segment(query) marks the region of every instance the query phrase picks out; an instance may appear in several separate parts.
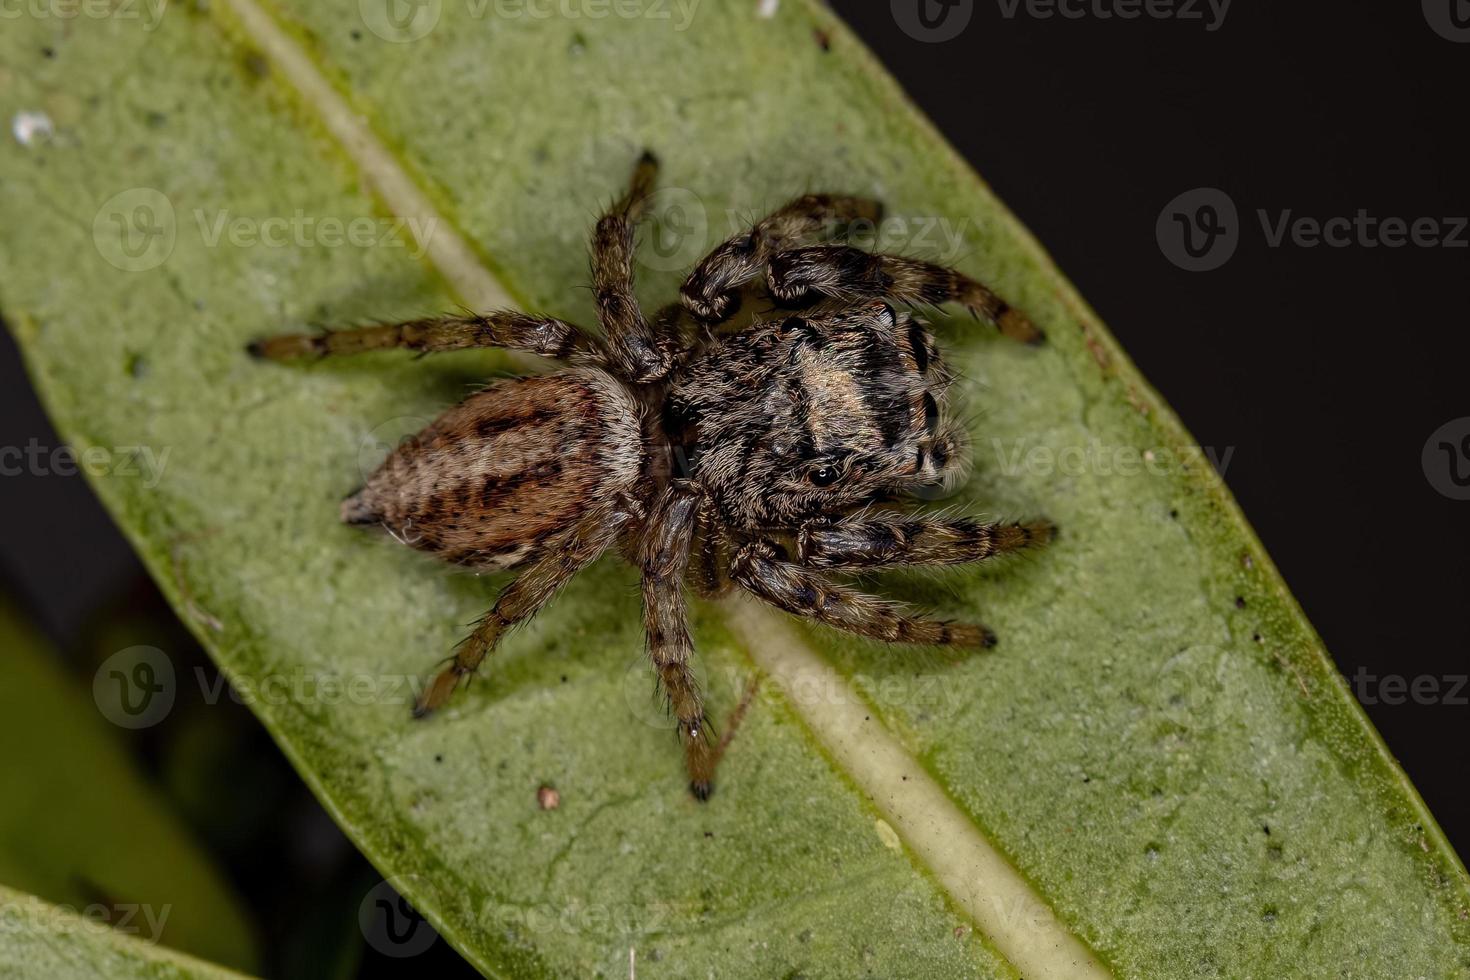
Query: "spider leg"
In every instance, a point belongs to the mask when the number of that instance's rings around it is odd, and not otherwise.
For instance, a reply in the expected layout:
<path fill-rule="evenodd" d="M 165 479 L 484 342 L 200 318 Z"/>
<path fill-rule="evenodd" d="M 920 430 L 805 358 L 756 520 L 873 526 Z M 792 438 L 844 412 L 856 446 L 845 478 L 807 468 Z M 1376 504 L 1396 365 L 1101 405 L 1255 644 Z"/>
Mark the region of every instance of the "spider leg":
<path fill-rule="evenodd" d="M 820 238 L 830 238 L 844 227 L 860 220 L 876 223 L 881 217 L 882 205 L 870 200 L 849 196 L 826 194 L 812 194 L 798 198 L 757 223 L 750 231 L 733 237 L 719 246 L 696 266 L 681 288 L 681 301 L 696 318 L 707 323 L 719 323 L 735 313 L 741 288 L 762 275 L 774 255 L 794 244 Z"/>
<path fill-rule="evenodd" d="M 439 670 L 421 694 L 414 708 L 413 716 L 421 718 L 442 707 L 460 683 L 472 675 L 509 629 L 528 619 L 549 601 L 569 580 L 603 554 L 614 542 L 625 520 L 611 509 L 602 509 L 580 523 L 560 541 L 552 544 L 520 575 L 504 588 L 491 610 L 478 621 L 472 633 L 457 645 L 450 662 Z"/>
<path fill-rule="evenodd" d="M 937 305 L 956 301 L 996 325 L 1005 336 L 1034 345 L 1044 340 L 1044 334 L 1024 315 L 984 285 L 952 269 L 929 262 L 897 256 L 870 253 L 845 245 L 819 245 L 785 250 L 771 259 L 767 285 L 775 299 L 786 304 L 807 304 L 820 297 L 848 300 L 886 298 L 913 305 Z"/>
<path fill-rule="evenodd" d="M 992 646 L 995 642 L 994 634 L 982 625 L 945 622 L 911 615 L 894 602 L 861 593 L 818 572 L 783 559 L 781 549 L 770 541 L 757 540 L 739 548 L 731 562 L 731 574 L 736 583 L 758 598 L 788 612 L 840 629 L 887 642 L 925 645 Z"/>
<path fill-rule="evenodd" d="M 593 286 L 600 320 L 608 338 L 614 372 L 626 380 L 637 383 L 656 381 L 666 376 L 673 367 L 673 350 L 646 320 L 634 296 L 634 231 L 643 214 L 657 174 L 658 161 L 646 150 L 635 166 L 627 191 L 596 224 L 590 246 Z"/>
<path fill-rule="evenodd" d="M 401 347 L 425 353 L 474 348 L 499 347 L 582 363 L 603 365 L 607 356 L 600 341 L 573 325 L 556 319 L 506 311 L 488 313 L 437 316 L 390 324 L 312 334 L 278 335 L 253 342 L 248 349 L 253 355 L 271 360 L 286 361 Z"/>
<path fill-rule="evenodd" d="M 696 535 L 693 556 L 693 569 L 690 578 L 698 594 L 706 598 L 719 598 L 727 594 L 733 586 L 726 571 L 727 563 L 725 559 L 725 539 L 715 508 L 707 503 L 699 508 L 696 520 Z"/>
<path fill-rule="evenodd" d="M 699 493 L 685 484 L 675 484 L 658 504 L 648 526 L 640 556 L 645 624 L 649 653 L 662 688 L 678 724 L 678 735 L 683 746 L 691 793 L 699 800 L 707 800 L 711 792 L 717 749 L 711 738 L 701 694 L 691 663 L 693 649 L 682 586 L 689 561 L 694 528 L 701 501 Z"/>
<path fill-rule="evenodd" d="M 682 364 L 698 349 L 707 332 L 703 326 L 694 322 L 681 302 L 674 302 L 661 307 L 654 315 L 651 321 L 651 330 L 663 349 L 675 351 L 675 365 Z"/>
<path fill-rule="evenodd" d="M 913 565 L 960 564 L 985 560 L 997 555 L 1043 544 L 1051 539 L 1055 530 L 1049 522 L 989 523 L 970 518 L 941 520 L 904 515 L 883 516 L 803 525 L 798 531 L 796 540 L 797 558 L 801 564 L 820 569 L 853 569 Z"/>

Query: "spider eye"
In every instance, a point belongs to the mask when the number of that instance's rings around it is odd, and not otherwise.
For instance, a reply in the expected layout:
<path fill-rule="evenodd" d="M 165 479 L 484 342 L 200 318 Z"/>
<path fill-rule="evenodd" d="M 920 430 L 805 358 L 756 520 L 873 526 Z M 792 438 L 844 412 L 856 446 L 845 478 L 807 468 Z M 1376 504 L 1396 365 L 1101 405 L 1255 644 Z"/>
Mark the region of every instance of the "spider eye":
<path fill-rule="evenodd" d="M 823 466 L 808 473 L 809 482 L 818 487 L 827 487 L 836 482 L 840 474 L 836 468 L 831 466 Z"/>
<path fill-rule="evenodd" d="M 925 416 L 925 428 L 931 434 L 935 433 L 938 427 L 940 415 L 937 403 L 932 394 L 926 393 L 923 397 L 923 405 Z"/>
<path fill-rule="evenodd" d="M 922 327 L 916 322 L 910 327 L 909 338 L 912 353 L 919 373 L 923 374 L 928 371 L 930 360 L 929 351 Z"/>

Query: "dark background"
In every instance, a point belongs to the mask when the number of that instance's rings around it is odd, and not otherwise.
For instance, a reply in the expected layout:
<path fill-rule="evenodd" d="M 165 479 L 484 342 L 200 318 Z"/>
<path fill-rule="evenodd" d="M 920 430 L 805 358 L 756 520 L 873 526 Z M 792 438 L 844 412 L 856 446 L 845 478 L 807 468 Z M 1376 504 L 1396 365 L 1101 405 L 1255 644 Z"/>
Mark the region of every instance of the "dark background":
<path fill-rule="evenodd" d="M 1470 504 L 1442 497 L 1427 479 L 1420 452 L 1438 426 L 1470 414 L 1464 296 L 1470 248 L 1268 247 L 1255 209 L 1324 219 L 1357 214 L 1405 218 L 1466 216 L 1463 100 L 1470 50 L 1433 32 L 1417 3 L 1233 4 L 1217 31 L 1200 20 L 1032 17 L 1021 7 L 1008 19 L 999 0 L 974 0 L 971 22 L 953 41 L 926 44 L 898 28 L 887 0 L 834 0 L 834 4 L 939 127 L 1041 240 L 1203 446 L 1234 449 L 1224 476 L 1284 575 L 1387 741 L 1462 855 L 1470 848 L 1469 687 L 1458 702 L 1387 704 L 1374 676 L 1435 677 L 1444 693 L 1467 672 L 1466 614 L 1470 585 Z M 161 606 L 136 560 L 80 478 L 19 476 L 0 479 L 0 506 L 9 519 L 0 543 L 0 575 L 62 649 L 75 652 L 99 609 L 125 601 Z M 1186 272 L 1167 261 L 1155 236 L 1155 221 L 1168 201 L 1195 187 L 1220 187 L 1240 208 L 1240 245 L 1223 268 Z M 0 343 L 0 446 L 60 445 L 33 396 L 8 335 Z M 334 864 L 319 887 L 354 894 L 376 880 L 327 824 L 318 831 Z M 306 811 L 312 805 L 289 773 L 263 776 L 251 793 Z M 238 750 L 273 753 L 262 733 Z M 232 854 L 234 871 L 248 875 L 251 853 Z M 369 953 L 366 974 L 390 967 Z M 447 950 L 435 966 L 453 970 L 457 960 Z"/>
<path fill-rule="evenodd" d="M 1368 713 L 1462 856 L 1470 851 L 1470 685 L 1459 691 L 1459 704 L 1386 704 L 1372 676 L 1437 677 L 1443 694 L 1470 671 L 1470 501 L 1447 500 L 1426 479 L 1420 452 L 1437 427 L 1470 414 L 1466 294 L 1470 248 L 1269 247 L 1255 210 L 1306 216 L 1448 217 L 1469 215 L 1463 98 L 1470 75 L 1470 43 L 1452 43 L 1431 30 L 1419 3 L 1235 3 L 1213 33 L 1199 20 L 1035 19 L 1022 6 L 1008 19 L 999 0 L 975 0 L 970 25 L 952 41 L 925 44 L 897 28 L 888 0 L 834 0 L 834 4 L 938 127 L 1039 239 L 1204 447 L 1235 447 L 1224 478 L 1340 667 L 1365 702 Z M 1196 187 L 1219 187 L 1236 202 L 1242 224 L 1239 248 L 1223 268 L 1186 272 L 1167 261 L 1155 237 L 1155 221 L 1173 197 Z"/>

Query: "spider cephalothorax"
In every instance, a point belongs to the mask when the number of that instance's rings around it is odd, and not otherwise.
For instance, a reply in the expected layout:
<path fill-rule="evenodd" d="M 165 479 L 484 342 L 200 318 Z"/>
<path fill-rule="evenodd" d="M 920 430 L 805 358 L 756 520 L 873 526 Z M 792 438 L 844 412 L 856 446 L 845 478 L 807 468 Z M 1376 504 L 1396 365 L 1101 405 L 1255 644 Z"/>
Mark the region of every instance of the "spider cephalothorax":
<path fill-rule="evenodd" d="M 857 220 L 877 220 L 877 203 L 838 195 L 805 195 L 718 247 L 686 278 L 679 301 L 648 320 L 632 296 L 634 229 L 652 186 L 657 163 L 645 153 L 627 192 L 597 224 L 592 243 L 593 285 L 605 337 L 561 321 L 514 312 L 455 315 L 318 335 L 282 335 L 251 344 L 252 353 L 278 361 L 399 346 L 426 352 L 495 345 L 558 359 L 573 366 L 545 375 L 497 382 L 467 399 L 399 447 L 341 507 L 344 522 L 383 527 L 404 543 L 476 570 L 521 570 L 418 699 L 417 716 L 441 707 L 511 627 L 533 615 L 565 582 L 615 545 L 640 568 L 649 654 L 677 722 L 693 793 L 708 798 L 715 759 L 693 670 L 683 586 L 714 596 L 736 587 L 787 611 L 860 635 L 900 643 L 991 645 L 995 638 L 985 627 L 925 619 L 831 577 L 832 571 L 974 562 L 1050 539 L 1046 521 L 1000 524 L 969 518 L 934 518 L 882 509 L 882 502 L 957 478 L 964 462 L 964 435 L 945 410 L 949 376 L 926 324 L 892 305 L 963 304 L 1017 339 L 1039 343 L 1040 332 L 987 288 L 953 270 L 921 261 L 814 242 Z M 737 325 L 732 320 L 744 295 L 763 284 L 772 309 Z"/>
<path fill-rule="evenodd" d="M 949 379 L 924 325 L 879 299 L 846 306 L 834 304 L 756 322 L 735 334 L 717 338 L 673 378 L 665 407 L 685 472 L 711 496 L 723 520 L 744 531 L 795 526 L 798 522 L 869 502 L 884 494 L 942 482 L 959 471 L 961 434 L 941 413 Z"/>

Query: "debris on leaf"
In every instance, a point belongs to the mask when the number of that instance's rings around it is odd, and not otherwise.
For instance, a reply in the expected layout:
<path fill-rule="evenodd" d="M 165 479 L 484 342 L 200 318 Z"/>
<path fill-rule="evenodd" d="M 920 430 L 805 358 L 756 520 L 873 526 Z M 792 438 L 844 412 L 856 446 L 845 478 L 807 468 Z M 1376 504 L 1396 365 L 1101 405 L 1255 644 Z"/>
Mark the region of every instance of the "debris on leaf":
<path fill-rule="evenodd" d="M 30 146 L 37 142 L 48 140 L 53 135 L 54 129 L 52 121 L 46 113 L 38 111 L 21 111 L 14 116 L 12 123 L 12 132 L 16 140 L 23 146 Z"/>

